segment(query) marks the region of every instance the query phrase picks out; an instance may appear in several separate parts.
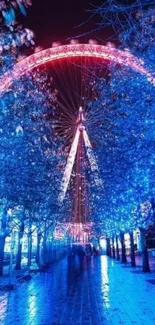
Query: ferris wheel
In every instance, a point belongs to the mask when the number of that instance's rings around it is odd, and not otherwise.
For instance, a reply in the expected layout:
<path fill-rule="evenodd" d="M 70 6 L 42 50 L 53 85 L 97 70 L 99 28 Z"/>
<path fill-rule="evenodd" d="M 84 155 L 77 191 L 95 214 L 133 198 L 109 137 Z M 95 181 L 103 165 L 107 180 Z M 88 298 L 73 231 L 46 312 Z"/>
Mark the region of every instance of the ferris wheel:
<path fill-rule="evenodd" d="M 87 159 L 87 164 L 94 175 L 94 181 L 97 187 L 105 187 L 99 176 L 99 169 L 94 149 L 94 141 L 87 120 L 89 120 L 89 112 L 90 108 L 88 102 L 92 96 L 97 96 L 93 92 L 93 88 L 96 78 L 101 78 L 107 73 L 108 67 L 107 62 L 114 62 L 129 67 L 135 71 L 146 76 L 147 79 L 154 84 L 154 79 L 149 71 L 143 66 L 143 62 L 136 58 L 128 51 L 121 51 L 110 45 L 105 46 L 96 44 L 94 41 L 90 41 L 89 44 L 80 44 L 73 40 L 71 44 L 65 45 L 54 44 L 51 48 L 40 51 L 22 60 L 16 64 L 11 72 L 7 72 L 0 79 L 0 93 L 6 92 L 13 82 L 21 77 L 29 71 L 39 68 L 45 67 L 49 70 L 53 80 L 53 88 L 57 89 L 58 93 L 58 104 L 56 114 L 56 126 L 57 134 L 65 139 L 68 147 L 68 151 L 66 165 L 63 176 L 58 200 L 62 203 L 65 197 L 71 181 L 74 187 L 73 191 L 74 221 L 80 223 L 87 219 L 88 209 L 85 208 L 86 204 L 87 190 L 87 180 L 86 171 L 83 172 Z M 91 121 L 92 125 L 99 122 L 100 116 L 97 121 Z"/>

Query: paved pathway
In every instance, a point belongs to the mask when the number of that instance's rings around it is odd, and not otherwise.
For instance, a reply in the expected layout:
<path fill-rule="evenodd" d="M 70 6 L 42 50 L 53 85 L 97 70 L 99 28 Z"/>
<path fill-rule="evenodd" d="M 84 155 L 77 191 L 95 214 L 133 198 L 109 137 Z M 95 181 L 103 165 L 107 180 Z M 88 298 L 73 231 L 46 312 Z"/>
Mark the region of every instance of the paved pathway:
<path fill-rule="evenodd" d="M 155 280 L 155 273 L 145 274 L 139 272 L 139 269 L 133 269 L 127 266 L 123 266 L 118 262 L 103 256 L 85 260 L 83 267 L 75 263 L 71 266 L 66 259 L 58 263 L 45 273 L 37 274 L 32 280 L 17 287 L 16 291 L 5 293 L 0 292 L 0 325 L 14 325 L 18 324 L 23 325 L 116 325 L 122 324 L 127 325 L 155 325 L 155 284 L 151 284 L 148 280 Z"/>

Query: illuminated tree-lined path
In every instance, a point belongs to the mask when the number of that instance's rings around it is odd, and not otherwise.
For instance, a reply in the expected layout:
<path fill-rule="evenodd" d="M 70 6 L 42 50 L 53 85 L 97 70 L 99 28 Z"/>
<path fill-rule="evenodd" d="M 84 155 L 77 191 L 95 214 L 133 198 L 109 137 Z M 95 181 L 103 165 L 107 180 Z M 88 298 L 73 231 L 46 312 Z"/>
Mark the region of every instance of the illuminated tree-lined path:
<path fill-rule="evenodd" d="M 66 44 L 54 43 L 48 48 L 35 47 L 35 38 L 32 31 L 17 24 L 16 17 L 20 14 L 25 16 L 27 10 L 32 4 L 30 0 L 10 1 L 3 0 L 0 5 L 0 163 L 0 324 L 5 325 L 20 323 L 24 325 L 58 325 L 147 324 L 153 325 L 155 321 L 154 306 L 154 277 L 155 261 L 155 87 L 155 10 L 151 0 L 126 1 L 123 5 L 118 0 L 107 0 L 100 6 L 92 7 L 90 20 L 97 15 L 101 18 L 100 26 L 111 28 L 112 35 L 107 44 L 98 44 L 96 40 L 80 41 L 75 39 Z M 118 41 L 111 43 L 113 32 Z"/>

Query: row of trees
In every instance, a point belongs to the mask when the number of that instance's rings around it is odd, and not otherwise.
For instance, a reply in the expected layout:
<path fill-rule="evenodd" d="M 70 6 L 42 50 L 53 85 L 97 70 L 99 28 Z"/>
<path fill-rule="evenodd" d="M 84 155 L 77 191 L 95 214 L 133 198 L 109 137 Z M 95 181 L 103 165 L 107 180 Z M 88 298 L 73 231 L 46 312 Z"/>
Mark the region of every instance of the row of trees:
<path fill-rule="evenodd" d="M 93 138 L 97 138 L 97 143 L 96 152 L 104 185 L 104 192 L 100 188 L 92 195 L 93 201 L 93 219 L 98 221 L 102 228 L 102 232 L 106 233 L 108 240 L 120 237 L 122 245 L 122 257 L 125 262 L 124 233 L 130 233 L 131 239 L 131 243 L 132 263 L 135 264 L 134 256 L 133 241 L 133 230 L 140 227 L 143 244 L 143 267 L 144 271 L 149 270 L 145 239 L 145 230 L 155 221 L 154 206 L 155 185 L 154 181 L 155 171 L 155 157 L 154 153 L 155 145 L 155 105 L 154 101 L 155 91 L 155 87 L 147 80 L 145 76 L 140 75 L 128 68 L 116 64 L 110 63 L 109 68 L 109 76 L 96 79 L 94 83 L 94 90 L 97 95 L 94 100 L 88 103 L 90 110 L 89 112 L 91 121 L 96 119 L 101 122 L 93 124 L 93 129 L 88 125 Z M 154 69 L 154 43 L 155 41 L 154 8 L 146 7 L 140 12 L 131 11 L 132 21 L 131 25 L 128 21 L 122 20 L 118 15 L 117 23 L 120 22 L 118 37 L 121 49 L 130 51 L 141 60 L 146 67 L 153 73 Z M 105 9 L 104 5 L 99 8 L 98 12 L 103 18 Z"/>
<path fill-rule="evenodd" d="M 22 237 L 25 231 L 28 236 L 28 240 L 29 252 L 31 250 L 33 226 L 37 230 L 38 246 L 42 237 L 45 247 L 47 229 L 53 233 L 58 217 L 58 205 L 57 198 L 61 180 L 64 161 L 64 155 L 61 149 L 62 141 L 54 137 L 54 116 L 56 101 L 56 96 L 55 91 L 51 91 L 51 80 L 46 71 L 41 71 L 37 70 L 30 73 L 19 80 L 14 82 L 5 94 L 0 98 L 0 205 L 1 209 L 0 220 L 0 275 L 3 275 L 3 266 L 5 239 L 14 229 L 18 230 L 18 250 L 16 262 L 16 269 L 21 268 Z M 0 67 L 0 75 L 2 75 L 14 65 L 18 60 L 22 59 L 27 46 L 29 51 L 34 50 L 34 40 L 32 32 L 15 24 L 15 14 L 6 20 L 6 14 L 11 14 L 11 12 L 19 9 L 23 12 L 24 5 L 30 5 L 29 1 L 21 1 L 16 4 L 10 1 L 9 7 L 1 8 L 1 12 L 4 19 L 1 23 L 0 30 L 0 42 L 1 46 Z M 30 264 L 30 253 L 29 256 L 29 262 Z"/>

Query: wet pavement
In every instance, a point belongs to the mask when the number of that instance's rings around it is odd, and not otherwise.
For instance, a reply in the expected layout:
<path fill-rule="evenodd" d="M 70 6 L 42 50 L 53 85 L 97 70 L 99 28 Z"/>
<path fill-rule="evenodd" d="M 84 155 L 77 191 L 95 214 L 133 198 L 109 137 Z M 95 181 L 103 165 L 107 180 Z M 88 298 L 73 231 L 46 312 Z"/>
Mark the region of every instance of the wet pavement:
<path fill-rule="evenodd" d="M 155 325 L 155 271 L 147 274 L 141 273 L 139 268 L 134 269 L 128 266 L 128 264 L 124 266 L 119 262 L 109 259 L 105 256 L 91 258 L 85 259 L 81 266 L 77 261 L 73 261 L 65 259 L 57 263 L 50 269 L 46 272 L 37 274 L 33 279 L 18 286 L 16 290 L 11 292 L 0 292 L 0 324 L 6 325 L 11 324 L 30 325 L 117 325 L 122 324 L 127 325 L 131 324 L 146 325 Z"/>

